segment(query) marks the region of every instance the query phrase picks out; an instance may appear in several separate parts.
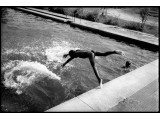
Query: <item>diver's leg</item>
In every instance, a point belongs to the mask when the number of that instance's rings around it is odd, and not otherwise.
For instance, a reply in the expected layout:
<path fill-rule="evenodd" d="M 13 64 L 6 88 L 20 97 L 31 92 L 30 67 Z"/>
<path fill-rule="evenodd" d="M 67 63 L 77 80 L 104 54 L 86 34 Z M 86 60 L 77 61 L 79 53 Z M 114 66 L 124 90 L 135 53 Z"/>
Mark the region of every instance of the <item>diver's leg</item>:
<path fill-rule="evenodd" d="M 102 52 L 104 53 L 100 52 L 94 52 L 95 56 L 106 56 L 111 54 L 115 54 L 115 52 L 114 51 L 110 51 L 108 52 Z"/>
<path fill-rule="evenodd" d="M 92 51 L 93 52 L 95 56 L 107 56 L 112 54 L 116 54 L 123 55 L 124 57 L 124 53 L 122 51 L 118 50 L 113 50 L 115 51 L 102 52 L 104 53 L 100 52 Z"/>
<path fill-rule="evenodd" d="M 102 87 L 102 80 L 99 76 L 96 66 L 95 67 L 94 55 L 92 53 L 92 57 L 91 55 L 89 59 L 94 72 L 98 80 L 100 87 L 101 89 Z"/>

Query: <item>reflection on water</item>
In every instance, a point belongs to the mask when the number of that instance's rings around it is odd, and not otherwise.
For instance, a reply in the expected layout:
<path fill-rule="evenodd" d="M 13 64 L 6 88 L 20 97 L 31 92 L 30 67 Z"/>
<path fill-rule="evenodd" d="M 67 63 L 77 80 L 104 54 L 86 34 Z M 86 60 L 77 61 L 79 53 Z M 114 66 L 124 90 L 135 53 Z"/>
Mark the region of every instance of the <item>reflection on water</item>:
<path fill-rule="evenodd" d="M 117 77 L 126 73 L 128 73 L 121 68 L 124 66 L 125 62 L 129 60 L 133 63 L 132 69 L 134 69 L 152 61 L 158 57 L 158 53 L 154 53 L 146 50 L 142 50 L 137 47 L 129 46 L 123 43 L 116 42 L 115 40 L 97 35 L 84 31 L 82 31 L 76 28 L 72 28 L 68 25 L 56 22 L 29 14 L 7 8 L 2 8 L 1 11 L 1 42 L 2 46 L 1 51 L 1 81 L 2 101 L 1 106 L 3 111 L 8 112 L 23 112 L 40 111 L 44 111 L 52 107 L 72 98 L 98 86 L 98 82 L 89 63 L 88 59 L 75 59 L 65 66 L 65 68 L 61 69 L 60 65 L 67 60 L 62 58 L 63 54 L 67 53 L 70 49 L 85 49 L 90 50 L 92 49 L 104 52 L 105 51 L 113 50 L 118 49 L 122 50 L 126 53 L 126 57 L 123 57 L 115 55 L 101 58 L 97 57 L 96 59 L 96 63 L 101 77 L 104 81 L 104 83 L 109 81 Z"/>

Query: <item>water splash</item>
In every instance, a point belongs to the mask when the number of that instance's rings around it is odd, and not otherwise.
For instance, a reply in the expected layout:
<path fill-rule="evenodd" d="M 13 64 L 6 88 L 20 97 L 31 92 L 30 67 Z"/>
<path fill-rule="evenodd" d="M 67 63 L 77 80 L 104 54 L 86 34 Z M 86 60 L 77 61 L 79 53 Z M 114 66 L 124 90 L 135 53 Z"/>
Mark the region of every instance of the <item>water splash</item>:
<path fill-rule="evenodd" d="M 71 50 L 74 50 L 81 49 L 77 47 L 70 43 L 65 41 L 59 42 L 53 41 L 53 43 L 52 47 L 51 47 L 47 49 L 46 48 L 45 54 L 47 55 L 48 61 L 56 61 L 60 63 L 63 63 L 64 62 L 63 55 L 66 54 Z"/>
<path fill-rule="evenodd" d="M 7 59 L 3 65 L 2 70 L 4 73 L 4 79 L 3 83 L 5 86 L 6 87 L 16 89 L 16 93 L 21 94 L 27 87 L 31 85 L 36 81 L 41 80 L 46 77 L 47 77 L 50 79 L 56 80 L 60 80 L 60 77 L 56 75 L 53 71 L 57 70 L 60 71 L 60 64 L 66 61 L 63 59 L 63 55 L 69 52 L 70 49 L 74 50 L 79 49 L 79 48 L 72 44 L 68 42 L 64 41 L 61 42 L 53 41 L 53 43 L 51 47 L 46 49 L 42 51 L 39 51 L 38 48 L 31 48 L 27 46 L 20 50 L 20 51 L 16 49 L 10 49 L 4 50 L 2 58 Z M 68 64 L 67 65 L 61 72 L 73 66 L 74 65 Z M 47 58 L 44 60 L 45 56 Z"/>
<path fill-rule="evenodd" d="M 69 84 L 64 84 L 64 80 L 59 80 L 64 78 L 63 73 L 69 72 L 70 70 L 73 66 L 72 64 L 67 64 L 65 68 L 61 69 L 60 65 L 67 60 L 63 58 L 63 55 L 69 52 L 69 50 L 74 49 L 72 50 L 80 49 L 73 43 L 62 41 L 63 42 L 57 41 L 53 41 L 53 46 L 52 44 L 49 48 L 47 47 L 40 46 L 38 47 L 34 47 L 26 46 L 21 49 L 3 49 L 2 55 L 1 58 L 2 61 L 1 74 L 3 77 L 1 77 L 2 84 L 4 85 L 4 90 L 9 90 L 9 92 L 4 93 L 10 100 L 11 96 L 15 97 L 11 100 L 14 101 L 21 106 L 22 105 L 24 100 L 26 101 L 25 105 L 27 110 L 32 110 L 32 106 L 37 108 L 35 109 L 38 110 L 45 110 L 53 106 L 58 104 L 64 100 L 64 99 L 68 99 L 75 94 L 76 95 L 74 87 L 71 93 L 69 89 L 67 96 L 66 94 L 65 96 L 67 90 L 67 86 L 69 85 L 71 81 L 67 81 L 71 79 L 72 78 L 65 78 L 68 83 Z M 6 106 L 10 111 L 9 106 L 14 106 L 11 101 L 7 101 L 8 107 Z M 18 103 L 20 98 L 22 102 Z M 7 97 L 3 97 L 4 99 Z M 12 111 L 16 111 L 16 108 L 15 110 Z M 8 89 L 5 88 L 10 88 Z"/>
<path fill-rule="evenodd" d="M 16 89 L 16 93 L 21 94 L 25 89 L 27 87 L 32 84 L 36 81 L 41 80 L 47 77 L 54 80 L 60 80 L 60 77 L 48 70 L 46 66 L 41 64 L 41 63 L 36 62 L 20 61 L 13 61 L 9 63 L 2 68 L 3 71 L 6 71 L 4 75 L 5 82 L 4 80 L 3 84 L 7 87 Z"/>

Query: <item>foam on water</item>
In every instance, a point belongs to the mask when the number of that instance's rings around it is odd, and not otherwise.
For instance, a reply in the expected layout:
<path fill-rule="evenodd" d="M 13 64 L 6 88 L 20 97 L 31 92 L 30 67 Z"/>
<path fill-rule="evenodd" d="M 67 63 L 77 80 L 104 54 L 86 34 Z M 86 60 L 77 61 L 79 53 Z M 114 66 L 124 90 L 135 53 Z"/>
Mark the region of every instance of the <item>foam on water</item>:
<path fill-rule="evenodd" d="M 69 52 L 70 49 L 74 50 L 79 49 L 79 48 L 68 42 L 64 41 L 61 42 L 53 41 L 53 44 L 52 43 L 51 47 L 47 48 L 43 51 L 38 51 L 37 48 L 31 48 L 27 46 L 20 50 L 20 51 L 16 49 L 8 49 L 3 52 L 3 57 L 8 59 L 3 64 L 2 70 L 4 73 L 4 79 L 3 83 L 5 86 L 6 87 L 16 89 L 16 93 L 20 94 L 29 86 L 36 81 L 41 80 L 43 80 L 43 78 L 47 77 L 50 79 L 56 80 L 60 80 L 61 78 L 53 72 L 53 69 L 61 71 L 60 70 L 58 66 L 65 62 L 67 60 L 63 58 L 63 55 Z M 62 71 L 71 67 L 74 65 L 68 64 L 67 65 Z M 46 59 L 44 64 L 43 64 L 39 62 L 44 61 L 43 57 L 45 57 L 45 55 L 47 59 Z M 40 56 L 41 56 L 39 59 L 39 54 L 38 53 L 42 54 Z M 42 61 L 36 61 L 40 59 Z M 34 57 L 34 62 L 33 60 Z"/>
<path fill-rule="evenodd" d="M 6 71 L 4 75 L 4 77 L 5 81 L 3 82 L 6 87 L 12 88 L 16 89 L 16 93 L 21 94 L 25 88 L 32 84 L 34 82 L 42 79 L 43 78 L 47 77 L 54 80 L 60 80 L 60 77 L 48 70 L 45 65 L 42 64 L 37 62 L 20 61 L 11 61 L 13 62 L 9 63 L 4 67 L 2 69 Z"/>
<path fill-rule="evenodd" d="M 74 44 L 71 44 L 65 41 L 59 42 L 53 41 L 53 43 L 52 47 L 51 47 L 47 49 L 46 48 L 45 54 L 46 54 L 49 61 L 56 61 L 60 63 L 63 63 L 65 59 L 64 60 L 63 55 L 68 53 L 71 49 L 72 50 L 81 49 L 72 45 Z"/>
<path fill-rule="evenodd" d="M 71 63 L 73 62 L 67 64 L 65 68 L 61 69 L 60 65 L 61 66 L 68 58 L 63 58 L 63 55 L 68 53 L 71 50 L 75 50 L 79 49 L 78 45 L 73 42 L 71 42 L 61 41 L 56 38 L 55 37 L 52 44 L 48 46 L 40 45 L 39 47 L 25 46 L 23 48 L 19 49 L 15 48 L 16 49 L 6 49 L 4 48 L 1 53 L 2 53 L 1 60 L 2 60 L 1 75 L 2 75 L 1 80 L 4 87 L 4 90 L 8 90 L 3 94 L 7 94 L 7 96 L 2 98 L 6 99 L 8 96 L 9 100 L 13 95 L 14 97 L 13 101 L 21 106 L 23 104 L 23 100 L 27 101 L 26 102 L 25 105 L 25 109 L 32 110 L 32 105 L 37 110 L 43 111 L 53 106 L 58 104 L 64 100 L 64 99 L 68 99 L 75 94 L 77 95 L 78 84 L 74 88 L 68 86 L 72 85 L 72 79 L 76 79 L 69 76 L 72 75 L 69 70 L 75 65 Z M 13 106 L 15 105 L 11 103 L 13 102 L 7 101 L 7 105 L 5 104 L 4 99 L 3 101 L 7 109 L 11 110 L 9 106 Z M 64 75 L 67 75 L 68 73 L 68 77 L 65 77 L 65 81 L 62 79 L 64 79 Z M 22 103 L 18 101 L 21 99 Z M 12 110 L 15 111 L 16 111 L 16 109 Z M 9 89 L 9 93 L 7 93 L 8 91 Z M 23 111 L 21 108 L 19 109 Z"/>

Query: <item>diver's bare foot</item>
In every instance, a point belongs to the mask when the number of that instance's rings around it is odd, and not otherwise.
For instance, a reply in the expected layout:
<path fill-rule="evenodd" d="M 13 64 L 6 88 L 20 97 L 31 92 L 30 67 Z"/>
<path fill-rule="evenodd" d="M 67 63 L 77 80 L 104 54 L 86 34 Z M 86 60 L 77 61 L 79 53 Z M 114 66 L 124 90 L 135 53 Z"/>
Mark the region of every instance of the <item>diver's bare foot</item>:
<path fill-rule="evenodd" d="M 117 50 L 115 50 L 116 53 L 123 56 L 125 55 L 123 51 Z"/>
<path fill-rule="evenodd" d="M 101 89 L 103 85 L 102 84 L 98 86 L 98 89 Z"/>
<path fill-rule="evenodd" d="M 102 84 L 102 80 L 103 82 L 102 78 L 100 84 L 98 87 L 100 89 L 101 89 L 103 85 Z"/>

